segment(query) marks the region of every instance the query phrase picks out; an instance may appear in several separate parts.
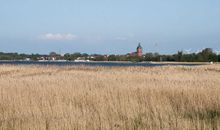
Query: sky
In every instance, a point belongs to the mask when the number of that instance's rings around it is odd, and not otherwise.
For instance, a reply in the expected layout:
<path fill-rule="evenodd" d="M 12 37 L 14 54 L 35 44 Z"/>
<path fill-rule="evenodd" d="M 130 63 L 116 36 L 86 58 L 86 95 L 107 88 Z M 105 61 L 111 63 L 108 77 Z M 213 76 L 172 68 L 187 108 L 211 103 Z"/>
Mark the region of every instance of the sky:
<path fill-rule="evenodd" d="M 71 53 L 78 52 L 92 54 L 96 53 L 101 54 L 124 54 L 134 52 L 139 42 L 141 43 L 144 52 L 158 52 L 162 54 L 172 54 L 180 50 L 192 52 L 208 47 L 219 52 L 220 48 L 220 0 L 0 0 L 0 52 L 36 53 L 47 54 L 52 51 L 59 53 Z"/>

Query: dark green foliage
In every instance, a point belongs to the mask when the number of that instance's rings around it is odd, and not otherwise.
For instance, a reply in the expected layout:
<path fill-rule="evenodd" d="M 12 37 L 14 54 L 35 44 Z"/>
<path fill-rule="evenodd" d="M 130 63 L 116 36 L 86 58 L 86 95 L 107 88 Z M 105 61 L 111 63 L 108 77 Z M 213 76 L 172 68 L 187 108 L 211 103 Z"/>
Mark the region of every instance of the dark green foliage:
<path fill-rule="evenodd" d="M 220 62 L 220 55 L 218 55 L 218 62 Z"/>
<path fill-rule="evenodd" d="M 185 54 L 181 51 L 178 51 L 177 54 L 171 55 L 161 55 L 154 53 L 146 53 L 145 56 L 145 61 L 167 61 L 184 62 L 212 62 L 210 61 L 215 62 L 219 62 L 220 60 L 220 56 L 214 53 L 212 49 L 211 48 L 207 48 L 201 51 L 202 52 L 196 53 Z"/>
<path fill-rule="evenodd" d="M 143 57 L 135 56 L 127 56 L 126 61 L 139 62 L 145 61 L 144 60 L 144 58 Z"/>
<path fill-rule="evenodd" d="M 109 55 L 108 60 L 109 61 L 117 61 L 118 59 L 118 57 L 114 55 Z"/>
<path fill-rule="evenodd" d="M 24 57 L 24 54 L 12 53 L 4 53 L 0 52 L 0 60 L 20 60 L 24 59 L 23 55 Z"/>
<path fill-rule="evenodd" d="M 77 58 L 81 57 L 81 59 L 88 59 L 88 57 L 89 55 L 85 53 L 82 54 L 78 52 L 77 53 L 69 54 L 71 53 L 66 53 L 63 57 L 62 59 L 71 61 L 72 59 L 72 61 L 77 59 Z"/>
<path fill-rule="evenodd" d="M 198 53 L 198 61 L 205 62 L 206 61 L 210 61 L 208 62 L 212 61 L 217 62 L 218 61 L 218 57 L 217 54 L 215 54 L 211 48 L 207 48 L 203 50 L 201 51 L 203 52 Z"/>
<path fill-rule="evenodd" d="M 97 61 L 107 61 L 107 57 L 102 55 L 97 55 L 99 56 L 96 56 L 94 60 Z"/>
<path fill-rule="evenodd" d="M 145 59 L 144 57 L 145 61 L 160 61 L 160 59 L 161 59 L 159 54 L 157 53 L 147 53 L 144 55 Z"/>

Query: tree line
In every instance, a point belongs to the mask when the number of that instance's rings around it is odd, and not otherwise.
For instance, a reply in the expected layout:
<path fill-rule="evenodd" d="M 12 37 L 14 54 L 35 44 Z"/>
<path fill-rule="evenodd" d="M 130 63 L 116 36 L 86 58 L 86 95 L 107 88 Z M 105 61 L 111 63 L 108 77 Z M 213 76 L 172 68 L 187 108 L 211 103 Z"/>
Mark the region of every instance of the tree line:
<path fill-rule="evenodd" d="M 49 60 L 53 59 L 58 60 L 64 60 L 73 61 L 79 59 L 77 60 L 82 60 L 101 61 L 130 61 L 134 62 L 149 61 L 164 61 L 183 62 L 220 62 L 220 55 L 215 53 L 212 48 L 206 48 L 201 51 L 202 52 L 196 53 L 187 53 L 187 54 L 182 51 L 179 51 L 175 54 L 169 55 L 165 55 L 157 53 L 147 53 L 142 55 L 144 56 L 141 57 L 133 55 L 128 54 L 124 55 L 111 55 L 91 54 L 91 55 L 84 53 L 67 53 L 63 55 L 58 54 L 55 52 L 51 52 L 51 53 L 47 55 L 37 54 L 28 54 L 10 53 L 6 53 L 0 52 L 0 60 L 30 60 L 34 61 L 41 60 Z"/>

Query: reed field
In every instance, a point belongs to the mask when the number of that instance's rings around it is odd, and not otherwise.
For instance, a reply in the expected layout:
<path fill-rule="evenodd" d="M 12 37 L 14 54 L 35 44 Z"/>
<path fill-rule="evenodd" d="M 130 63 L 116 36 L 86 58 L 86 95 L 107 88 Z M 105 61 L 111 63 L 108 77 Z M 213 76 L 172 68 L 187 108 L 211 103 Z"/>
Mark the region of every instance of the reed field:
<path fill-rule="evenodd" d="M 216 130 L 220 129 L 220 64 L 215 65 L 209 65 L 189 67 L 185 66 L 143 67 L 100 67 L 78 66 L 49 66 L 27 65 L 0 65 L 0 129 L 3 130 Z"/>

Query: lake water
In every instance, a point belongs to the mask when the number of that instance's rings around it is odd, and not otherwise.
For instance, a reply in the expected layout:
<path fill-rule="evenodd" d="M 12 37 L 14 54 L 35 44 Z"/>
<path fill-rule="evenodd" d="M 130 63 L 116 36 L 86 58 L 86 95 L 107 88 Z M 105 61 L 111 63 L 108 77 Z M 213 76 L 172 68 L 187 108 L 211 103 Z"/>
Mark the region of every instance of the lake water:
<path fill-rule="evenodd" d="M 168 64 L 157 63 L 143 62 L 139 63 L 125 62 L 82 62 L 66 61 L 34 61 L 0 61 L 0 64 L 4 64 L 17 65 L 54 65 L 65 66 L 78 65 L 95 66 L 102 66 L 113 67 L 122 66 L 126 67 L 139 66 L 148 67 L 165 66 L 169 65 L 176 66 L 196 66 L 200 64 Z"/>

